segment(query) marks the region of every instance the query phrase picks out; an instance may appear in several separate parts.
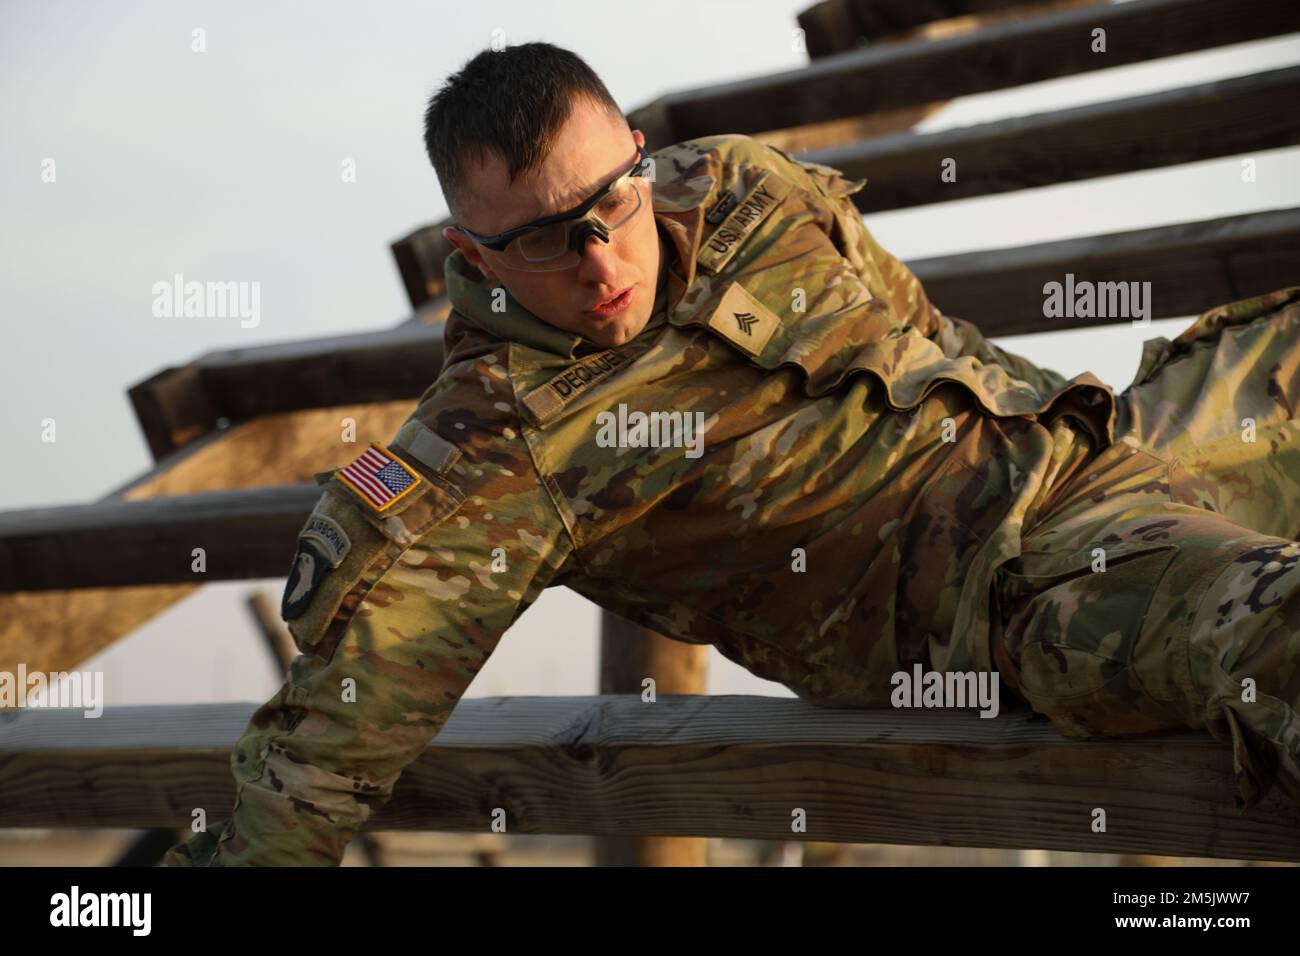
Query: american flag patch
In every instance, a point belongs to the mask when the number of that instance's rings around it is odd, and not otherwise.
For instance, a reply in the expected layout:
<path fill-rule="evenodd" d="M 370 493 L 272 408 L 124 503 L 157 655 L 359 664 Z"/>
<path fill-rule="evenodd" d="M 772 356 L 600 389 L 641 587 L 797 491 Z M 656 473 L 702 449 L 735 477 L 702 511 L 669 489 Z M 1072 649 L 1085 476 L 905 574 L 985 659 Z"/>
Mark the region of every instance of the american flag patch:
<path fill-rule="evenodd" d="M 421 478 L 407 465 L 378 444 L 371 443 L 366 452 L 337 472 L 337 477 L 374 508 L 381 511 L 390 506 L 419 485 Z"/>

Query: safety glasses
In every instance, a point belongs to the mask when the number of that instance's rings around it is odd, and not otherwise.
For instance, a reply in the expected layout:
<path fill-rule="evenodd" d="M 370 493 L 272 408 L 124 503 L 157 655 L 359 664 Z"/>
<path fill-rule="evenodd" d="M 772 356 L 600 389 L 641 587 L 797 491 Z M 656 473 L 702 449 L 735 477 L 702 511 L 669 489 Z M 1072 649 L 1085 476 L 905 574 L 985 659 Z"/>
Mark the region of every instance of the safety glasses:
<path fill-rule="evenodd" d="M 494 236 L 481 236 L 459 225 L 460 230 L 481 245 L 498 253 L 503 266 L 521 271 L 544 272 L 571 268 L 579 263 L 588 238 L 593 234 L 608 244 L 610 233 L 629 222 L 643 205 L 643 188 L 639 182 L 654 167 L 644 147 L 638 145 L 638 158 L 633 167 L 578 206 L 565 212 L 541 218 L 525 225 Z"/>

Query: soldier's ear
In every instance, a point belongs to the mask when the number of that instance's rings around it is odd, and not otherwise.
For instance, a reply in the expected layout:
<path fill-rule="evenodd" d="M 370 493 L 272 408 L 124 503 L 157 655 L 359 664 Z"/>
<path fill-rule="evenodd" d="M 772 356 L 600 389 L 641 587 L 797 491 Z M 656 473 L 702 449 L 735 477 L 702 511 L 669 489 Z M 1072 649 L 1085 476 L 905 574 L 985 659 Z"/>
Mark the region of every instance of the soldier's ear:
<path fill-rule="evenodd" d="M 483 257 L 477 245 L 471 238 L 454 226 L 442 228 L 442 234 L 456 249 L 460 250 L 469 264 L 473 266 L 488 279 L 496 281 L 498 277 Z"/>

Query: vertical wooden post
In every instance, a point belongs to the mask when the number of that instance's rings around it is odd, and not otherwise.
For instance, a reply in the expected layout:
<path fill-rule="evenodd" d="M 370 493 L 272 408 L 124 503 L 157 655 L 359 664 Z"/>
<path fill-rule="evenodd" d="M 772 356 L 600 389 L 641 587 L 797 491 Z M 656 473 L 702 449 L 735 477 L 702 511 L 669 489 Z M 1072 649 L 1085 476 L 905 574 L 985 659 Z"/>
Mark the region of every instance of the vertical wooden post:
<path fill-rule="evenodd" d="M 599 694 L 641 694 L 643 678 L 654 678 L 656 694 L 704 694 L 706 689 L 708 645 L 694 645 L 672 640 L 654 631 L 632 623 L 607 611 L 602 611 Z M 707 839 L 695 837 L 595 837 L 595 866 L 707 866 Z"/>

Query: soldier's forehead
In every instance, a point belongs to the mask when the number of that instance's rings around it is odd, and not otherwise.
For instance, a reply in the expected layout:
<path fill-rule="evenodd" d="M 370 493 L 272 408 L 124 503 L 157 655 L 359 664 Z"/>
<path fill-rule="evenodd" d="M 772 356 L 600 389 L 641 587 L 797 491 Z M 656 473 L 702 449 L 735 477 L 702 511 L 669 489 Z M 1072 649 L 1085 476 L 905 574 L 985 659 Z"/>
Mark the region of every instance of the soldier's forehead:
<path fill-rule="evenodd" d="M 493 153 L 476 166 L 477 188 L 472 190 L 473 198 L 470 207 L 492 233 L 505 232 L 541 218 L 571 209 L 627 171 L 635 161 L 636 143 L 625 130 L 626 143 L 583 150 L 560 144 L 542 160 L 537 169 L 523 172 L 511 184 L 506 161 Z"/>

